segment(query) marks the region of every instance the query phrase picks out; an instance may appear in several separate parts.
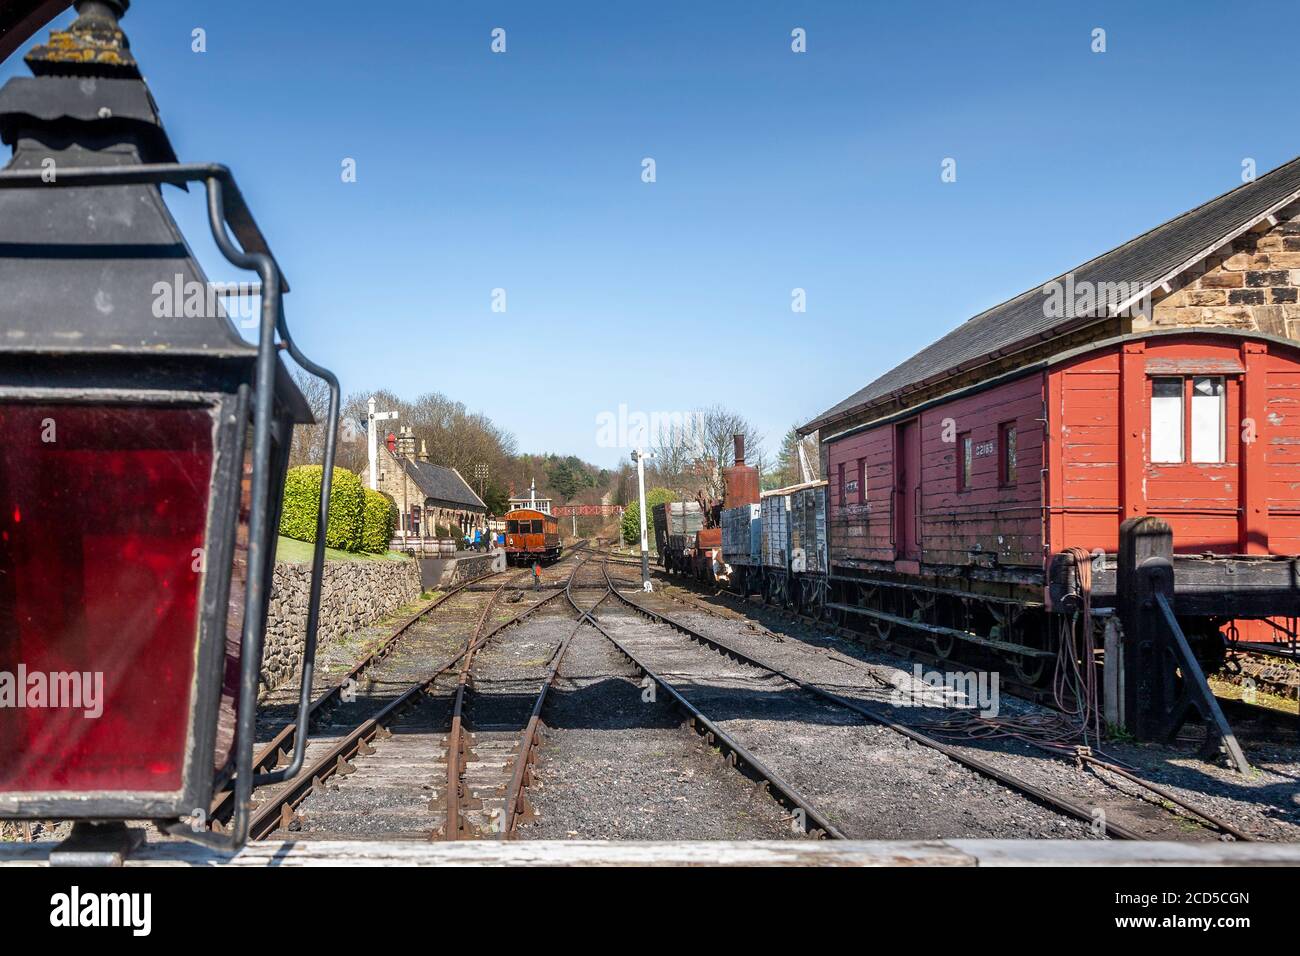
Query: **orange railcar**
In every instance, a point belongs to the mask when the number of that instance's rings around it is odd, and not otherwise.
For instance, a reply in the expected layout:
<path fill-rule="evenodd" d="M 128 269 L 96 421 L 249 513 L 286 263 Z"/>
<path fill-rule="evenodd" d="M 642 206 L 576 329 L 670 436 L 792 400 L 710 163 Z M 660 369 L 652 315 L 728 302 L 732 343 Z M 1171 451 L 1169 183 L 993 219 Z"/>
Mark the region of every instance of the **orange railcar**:
<path fill-rule="evenodd" d="M 505 538 L 505 549 L 508 563 L 522 565 L 537 562 L 549 563 L 558 559 L 562 551 L 557 517 L 534 509 L 521 508 L 510 511 L 504 517 L 506 527 Z"/>

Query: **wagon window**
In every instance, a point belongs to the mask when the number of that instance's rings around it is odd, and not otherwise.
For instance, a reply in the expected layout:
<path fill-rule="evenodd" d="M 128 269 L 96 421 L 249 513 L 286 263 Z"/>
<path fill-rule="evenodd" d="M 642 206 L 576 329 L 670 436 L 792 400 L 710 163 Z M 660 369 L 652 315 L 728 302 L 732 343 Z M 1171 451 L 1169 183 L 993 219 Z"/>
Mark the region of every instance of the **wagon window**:
<path fill-rule="evenodd" d="M 1017 459 L 1017 431 L 1014 422 L 1007 422 L 1000 425 L 1000 484 L 1007 486 L 1016 485 L 1018 480 Z"/>
<path fill-rule="evenodd" d="M 858 482 L 858 503 L 865 505 L 867 502 L 867 490 L 866 461 L 865 457 L 857 460 Z"/>
<path fill-rule="evenodd" d="M 532 521 L 532 534 L 539 534 L 543 533 L 543 521 L 540 519 L 536 519 Z"/>
<path fill-rule="evenodd" d="M 958 437 L 958 448 L 959 456 L 957 476 L 958 490 L 970 489 L 973 469 L 973 441 L 970 433 L 964 433 Z"/>
<path fill-rule="evenodd" d="M 1151 414 L 1151 462 L 1156 463 L 1178 463 L 1183 461 L 1183 378 L 1153 378 L 1152 383 Z"/>
<path fill-rule="evenodd" d="M 1191 461 L 1197 463 L 1212 463 L 1224 461 L 1225 401 L 1224 379 L 1217 377 L 1196 377 L 1192 379 L 1191 396 Z"/>
<path fill-rule="evenodd" d="M 508 520 L 506 523 L 506 530 L 508 534 L 517 534 L 519 523 L 517 520 Z"/>

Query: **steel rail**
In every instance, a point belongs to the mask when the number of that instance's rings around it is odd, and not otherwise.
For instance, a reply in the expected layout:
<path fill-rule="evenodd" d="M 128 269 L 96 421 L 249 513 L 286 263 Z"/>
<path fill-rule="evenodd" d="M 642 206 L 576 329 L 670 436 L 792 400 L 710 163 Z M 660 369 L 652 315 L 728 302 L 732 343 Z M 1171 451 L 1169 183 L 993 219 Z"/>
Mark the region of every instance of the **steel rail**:
<path fill-rule="evenodd" d="M 1211 815 L 1169 790 L 1147 781 L 1124 768 L 1089 753 L 1081 753 L 1071 754 L 1082 762 L 1093 766 L 1102 768 L 1150 791 L 1159 797 L 1203 819 L 1216 828 L 1240 841 L 1247 842 L 1256 842 L 1256 838 L 1229 823 Z"/>
<path fill-rule="evenodd" d="M 599 620 L 591 614 L 596 604 L 582 616 L 645 676 L 662 689 L 687 716 L 694 729 L 710 744 L 725 752 L 728 764 L 739 769 L 746 765 L 780 803 L 803 814 L 804 831 L 816 838 L 846 839 L 846 835 L 836 827 L 799 791 L 726 731 L 712 721 L 662 676 L 652 669 L 609 632 Z M 603 568 L 607 592 L 601 601 L 612 595 L 625 602 L 631 603 L 618 591 L 608 574 L 608 568 Z"/>
<path fill-rule="evenodd" d="M 504 588 L 504 584 L 497 589 L 485 606 L 466 645 L 462 656 L 453 708 L 451 727 L 447 739 L 447 786 L 445 799 L 446 811 L 442 835 L 445 840 L 458 840 L 465 828 L 460 806 L 462 785 L 461 774 L 464 766 L 462 759 L 464 749 L 463 730 L 463 711 L 471 665 L 479 647 L 478 639 Z"/>
<path fill-rule="evenodd" d="M 1085 763 L 1090 763 L 1112 772 L 1146 789 L 1160 798 L 1175 804 L 1206 822 L 1223 833 L 1245 842 L 1252 842 L 1256 839 L 1230 823 L 1217 817 L 1163 788 L 1144 779 L 1114 764 L 1089 754 L 1051 750 L 1054 755 L 1066 758 L 1075 758 Z M 845 628 L 785 609 L 763 605 L 769 610 L 773 610 L 793 618 L 840 633 L 845 632 Z M 908 653 L 914 653 L 932 663 L 939 663 L 943 660 L 908 648 Z M 718 616 L 716 611 L 705 604 L 692 602 L 692 606 L 714 616 Z M 850 700 L 845 699 L 836 702 L 860 712 L 865 709 Z M 958 752 L 950 755 L 953 759 L 965 762 L 972 761 L 982 764 L 977 758 L 968 758 Z M 717 592 L 741 600 L 740 595 L 734 595 L 724 589 Z M 1128 839 L 1145 839 L 1142 835 L 1132 831 L 1134 835 Z M 862 635 L 849 629 L 848 634 L 854 637 L 861 637 Z M 877 638 L 882 643 L 894 646 L 892 642 Z M 872 713 L 872 719 L 888 719 Z M 937 740 L 933 742 L 941 747 L 948 746 Z M 1015 789 L 1021 789 L 1013 784 L 1007 783 Z M 919 735 L 929 740 L 934 739 L 924 735 Z M 1065 799 L 1052 796 L 1047 799 Z M 760 662 L 757 666 L 768 667 Z M 706 642 L 714 640 L 706 638 Z M 816 690 L 810 686 L 809 690 Z"/>
<path fill-rule="evenodd" d="M 368 742 L 378 734 L 389 719 L 410 704 L 439 678 L 456 666 L 467 654 L 478 649 L 504 630 L 524 620 L 563 594 L 558 590 L 533 604 L 513 617 L 497 625 L 442 664 L 428 677 L 416 683 L 342 738 L 288 786 L 255 812 L 251 825 L 253 839 L 263 839 L 292 818 L 292 811 L 309 792 L 340 769 L 348 770 L 347 759 L 359 752 L 369 752 Z"/>
<path fill-rule="evenodd" d="M 579 615 L 579 619 L 553 655 L 553 661 L 537 696 L 516 754 L 512 776 L 506 792 L 506 817 L 499 837 L 504 840 L 512 838 L 519 819 L 530 810 L 525 792 L 532 781 L 531 769 L 535 759 L 542 721 L 541 716 L 549 691 L 555 684 L 569 645 L 584 623 L 590 622 L 591 612 L 610 596 L 608 591 L 584 612 L 571 594 L 578 572 L 588 561 L 584 557 L 574 568 L 564 590 L 565 597 Z"/>
<path fill-rule="evenodd" d="M 862 705 L 788 673 L 715 638 L 710 637 L 671 617 L 652 610 L 616 591 L 615 596 L 628 607 L 648 618 L 672 627 L 692 639 L 736 661 L 765 671 L 787 681 L 805 691 L 855 713 L 944 755 L 965 767 L 1066 814 L 1073 816 L 1090 824 L 1095 822 L 1093 814 L 1085 807 L 976 758 L 968 756 L 941 742 Z M 1109 835 L 1122 839 L 1139 840 L 1143 838 L 1140 833 L 1105 817 L 1103 823 Z"/>
<path fill-rule="evenodd" d="M 470 835 L 461 808 L 463 793 L 463 775 L 466 764 L 464 760 L 464 708 L 474 657 L 482 644 L 474 645 L 472 640 L 467 645 L 458 674 L 451 724 L 447 739 L 446 760 L 447 769 L 446 806 L 444 825 L 441 836 L 444 840 L 454 841 Z M 481 630 L 491 609 L 502 591 L 498 590 L 493 596 L 476 626 L 475 635 Z M 572 583 L 572 579 L 582 562 L 578 562 L 570 574 L 566 587 Z M 558 596 L 558 593 L 533 606 L 534 610 Z M 572 552 L 575 557 L 580 547 Z M 527 573 L 525 568 L 520 573 Z"/>
<path fill-rule="evenodd" d="M 897 654 L 938 666 L 952 663 L 957 658 L 940 656 L 884 637 L 855 630 L 827 618 L 820 618 L 801 613 L 789 608 L 773 605 L 763 599 L 761 605 L 763 609 L 792 621 L 798 621 L 862 644 L 874 643 Z M 1056 707 L 1050 693 L 1034 686 L 1004 677 L 1000 686 L 1011 691 L 1013 695 L 1044 706 Z M 744 607 L 747 616 L 751 604 L 748 598 L 723 587 L 716 587 L 706 595 L 724 598 L 730 602 Z M 660 571 L 666 580 L 694 597 L 701 594 L 701 586 L 692 578 L 671 577 Z M 693 606 L 718 617 L 716 610 L 704 604 L 692 602 Z M 686 603 L 684 599 L 670 595 L 673 600 Z M 595 552 L 603 555 L 610 552 Z"/>
<path fill-rule="evenodd" d="M 337 702 L 348 684 L 390 654 L 399 640 L 415 624 L 454 597 L 471 589 L 471 585 L 481 582 L 499 572 L 489 572 L 452 587 L 424 608 L 409 616 L 395 627 L 380 645 L 349 670 L 340 681 L 334 684 L 313 700 L 307 712 L 310 736 L 310 721 L 320 710 Z M 252 768 L 255 773 L 269 772 L 286 763 L 295 744 L 299 722 L 289 722 L 254 757 Z M 231 808 L 230 802 L 234 796 L 233 789 L 225 788 L 215 797 L 209 809 L 209 818 L 213 830 L 219 832 Z"/>

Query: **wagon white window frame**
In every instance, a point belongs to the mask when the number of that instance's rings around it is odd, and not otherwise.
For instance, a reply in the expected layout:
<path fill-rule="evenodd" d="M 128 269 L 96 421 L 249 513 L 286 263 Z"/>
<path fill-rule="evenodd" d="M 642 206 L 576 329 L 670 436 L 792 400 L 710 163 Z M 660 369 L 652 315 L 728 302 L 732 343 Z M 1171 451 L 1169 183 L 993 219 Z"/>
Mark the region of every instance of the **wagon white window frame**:
<path fill-rule="evenodd" d="M 1227 377 L 1223 375 L 1186 374 L 1182 375 L 1150 375 L 1149 424 L 1149 459 L 1152 464 L 1221 464 L 1227 462 Z"/>

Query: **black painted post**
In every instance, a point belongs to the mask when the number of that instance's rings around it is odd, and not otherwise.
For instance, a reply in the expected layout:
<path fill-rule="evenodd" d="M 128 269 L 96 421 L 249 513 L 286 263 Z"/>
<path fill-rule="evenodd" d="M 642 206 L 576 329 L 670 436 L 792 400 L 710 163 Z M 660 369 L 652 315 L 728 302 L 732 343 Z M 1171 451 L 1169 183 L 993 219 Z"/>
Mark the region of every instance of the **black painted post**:
<path fill-rule="evenodd" d="M 1123 631 L 1123 671 L 1124 722 L 1127 729 L 1140 739 L 1158 739 L 1172 704 L 1173 687 L 1165 672 L 1168 662 L 1155 594 L 1162 592 L 1172 607 L 1174 596 L 1172 529 L 1163 519 L 1148 516 L 1126 519 L 1121 526 L 1116 592 L 1117 612 Z"/>

